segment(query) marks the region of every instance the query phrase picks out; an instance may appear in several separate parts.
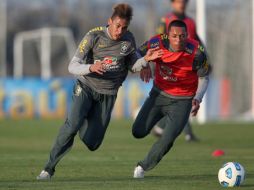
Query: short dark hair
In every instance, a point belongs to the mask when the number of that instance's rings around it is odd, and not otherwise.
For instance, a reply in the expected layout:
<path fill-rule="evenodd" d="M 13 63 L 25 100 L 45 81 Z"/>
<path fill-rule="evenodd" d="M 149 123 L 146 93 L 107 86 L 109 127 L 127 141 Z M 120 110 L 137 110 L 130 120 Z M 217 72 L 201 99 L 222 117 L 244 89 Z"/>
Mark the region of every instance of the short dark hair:
<path fill-rule="evenodd" d="M 174 2 L 176 0 L 171 0 L 171 2 Z M 188 1 L 189 0 L 185 0 L 186 4 Z"/>
<path fill-rule="evenodd" d="M 183 21 L 179 20 L 175 20 L 171 22 L 168 27 L 168 31 L 170 31 L 172 27 L 181 27 L 185 28 L 185 29 L 187 33 L 187 26 Z"/>
<path fill-rule="evenodd" d="M 122 3 L 118 4 L 117 3 L 114 7 L 113 5 L 113 12 L 111 18 L 112 19 L 118 16 L 119 17 L 123 19 L 126 19 L 129 23 L 131 20 L 133 15 L 133 11 L 132 7 L 128 4 Z"/>

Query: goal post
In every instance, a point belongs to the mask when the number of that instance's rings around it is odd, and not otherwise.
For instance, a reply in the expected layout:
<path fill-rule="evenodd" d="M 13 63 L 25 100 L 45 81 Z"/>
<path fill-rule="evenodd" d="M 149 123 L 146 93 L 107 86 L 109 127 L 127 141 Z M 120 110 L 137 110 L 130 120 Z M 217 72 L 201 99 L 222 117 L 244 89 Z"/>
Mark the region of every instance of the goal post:
<path fill-rule="evenodd" d="M 41 78 L 45 79 L 49 79 L 52 75 L 51 74 L 51 55 L 52 47 L 51 49 L 52 41 L 52 37 L 57 36 L 63 37 L 64 39 L 64 43 L 67 49 L 68 58 L 71 59 L 76 48 L 73 35 L 71 31 L 67 28 L 44 28 L 40 29 L 30 31 L 22 32 L 21 32 L 16 35 L 14 41 L 14 77 L 17 78 L 22 78 L 23 76 L 24 64 L 24 43 L 27 42 L 39 41 L 40 43 L 40 48 L 38 48 L 40 53 L 40 58 Z"/>
<path fill-rule="evenodd" d="M 0 77 L 6 77 L 7 75 L 7 62 L 6 55 L 7 31 L 7 0 L 1 0 L 0 3 L 0 22 L 1 26 L 0 31 Z"/>
<path fill-rule="evenodd" d="M 197 28 L 197 32 L 203 43 L 206 44 L 206 4 L 205 6 L 206 1 L 204 0 L 196 0 L 196 18 Z M 206 95 L 205 95 L 201 104 L 201 106 L 197 117 L 197 121 L 202 124 L 206 122 L 207 120 L 207 99 Z"/>
<path fill-rule="evenodd" d="M 252 75 L 251 79 L 252 77 L 252 83 L 251 81 L 252 87 L 252 97 L 251 102 L 252 100 L 251 113 L 251 119 L 254 120 L 254 0 L 252 0 Z"/>

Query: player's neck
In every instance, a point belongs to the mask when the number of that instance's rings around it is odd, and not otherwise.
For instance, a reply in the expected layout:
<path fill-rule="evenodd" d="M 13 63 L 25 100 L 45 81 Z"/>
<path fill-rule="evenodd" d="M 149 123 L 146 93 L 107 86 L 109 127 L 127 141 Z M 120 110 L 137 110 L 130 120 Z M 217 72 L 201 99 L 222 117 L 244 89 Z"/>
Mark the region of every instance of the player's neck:
<path fill-rule="evenodd" d="M 110 34 L 108 26 L 107 25 L 106 30 L 107 34 L 110 39 L 113 40 L 111 34 Z"/>
<path fill-rule="evenodd" d="M 178 51 L 176 51 L 170 44 L 168 49 L 170 50 L 168 51 L 175 52 L 183 52 L 184 50 L 185 49 Z"/>
<path fill-rule="evenodd" d="M 170 44 L 169 46 L 169 50 L 172 52 L 176 52 L 172 46 Z"/>

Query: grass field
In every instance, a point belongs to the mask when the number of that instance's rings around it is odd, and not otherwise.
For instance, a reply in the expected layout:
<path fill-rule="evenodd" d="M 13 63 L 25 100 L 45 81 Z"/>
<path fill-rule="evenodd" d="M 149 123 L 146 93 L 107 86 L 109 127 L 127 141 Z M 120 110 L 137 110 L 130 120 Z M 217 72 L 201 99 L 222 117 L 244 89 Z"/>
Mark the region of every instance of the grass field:
<path fill-rule="evenodd" d="M 225 189 L 219 186 L 217 175 L 218 170 L 223 163 L 229 161 L 238 161 L 245 167 L 247 175 L 245 182 L 241 189 L 254 190 L 254 124 L 211 124 L 203 126 L 194 126 L 195 131 L 202 141 L 198 143 L 186 143 L 181 135 L 173 148 L 155 169 L 147 173 L 145 179 L 141 180 L 136 180 L 132 179 L 133 170 L 135 165 L 138 160 L 143 158 L 152 144 L 156 139 L 151 136 L 142 140 L 136 140 L 131 135 L 131 121 L 112 121 L 103 144 L 99 150 L 95 152 L 89 152 L 77 137 L 73 148 L 58 165 L 55 175 L 50 182 L 39 182 L 34 180 L 41 170 L 47 159 L 49 151 L 59 128 L 63 121 L 20 120 L 16 121 L 8 120 L 1 120 L 0 125 L 0 189 L 5 190 L 9 189 L 13 190 L 17 189 L 32 190 L 42 189 L 46 190 L 50 189 L 93 190 L 107 189 L 114 190 L 150 189 L 159 190 L 210 190 Z M 212 151 L 219 148 L 226 152 L 225 156 L 218 158 L 213 158 L 211 155 Z"/>

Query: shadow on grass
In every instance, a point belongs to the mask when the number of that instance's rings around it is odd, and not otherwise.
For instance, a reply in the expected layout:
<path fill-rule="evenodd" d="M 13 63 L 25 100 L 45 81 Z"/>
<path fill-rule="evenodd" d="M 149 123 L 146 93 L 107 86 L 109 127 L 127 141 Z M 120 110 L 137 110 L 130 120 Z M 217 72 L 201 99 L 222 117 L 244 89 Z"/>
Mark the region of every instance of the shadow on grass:
<path fill-rule="evenodd" d="M 197 180 L 201 180 L 213 178 L 217 178 L 217 176 L 215 175 L 207 175 L 202 174 L 198 175 L 174 175 L 170 176 L 172 175 L 168 176 L 148 176 L 145 178 L 150 179 L 160 179 L 175 180 L 181 180 L 192 181 L 196 179 Z"/>
<path fill-rule="evenodd" d="M 245 184 L 247 185 L 244 184 L 240 186 L 242 187 L 240 188 L 245 188 L 254 187 L 254 184 Z"/>
<path fill-rule="evenodd" d="M 246 181 L 247 184 L 244 183 L 244 184 L 240 186 L 244 188 L 245 186 L 246 188 L 250 187 L 254 187 L 254 183 L 253 180 L 252 181 L 251 183 L 248 183 L 248 181 Z M 250 179 L 254 179 L 254 174 L 248 174 L 248 172 L 245 178 L 245 180 L 249 180 Z"/>
<path fill-rule="evenodd" d="M 158 181 L 182 181 L 184 180 L 187 184 L 189 180 L 189 182 L 192 183 L 196 180 L 197 181 L 203 180 L 204 181 L 208 181 L 216 179 L 218 177 L 215 175 L 207 175 L 202 174 L 198 175 L 174 175 L 156 176 L 148 175 L 143 179 L 133 179 L 132 176 L 127 176 L 129 177 L 123 176 L 119 177 L 109 176 L 107 177 L 93 176 L 65 177 L 54 177 L 49 181 L 37 181 L 36 179 L 26 180 L 19 180 L 14 182 L 19 183 L 53 183 L 51 184 L 58 183 L 106 183 L 117 182 L 115 183 L 122 182 L 135 182 L 141 181 L 139 182 Z M 254 183 L 246 183 L 248 184 L 244 184 L 240 187 L 254 187 Z M 15 181 L 11 180 L 0 180 L 1 183 L 12 183 Z M 247 178 L 249 179 L 253 179 L 254 175 L 252 174 L 248 174 Z"/>
<path fill-rule="evenodd" d="M 66 177 L 52 177 L 52 179 L 48 181 L 39 181 L 35 179 L 27 179 L 15 180 L 16 182 L 20 182 L 24 183 L 29 182 L 75 182 L 109 182 L 116 181 L 114 182 L 121 181 L 131 181 L 135 180 L 136 181 L 141 180 L 139 181 L 155 180 L 183 180 L 188 181 L 199 180 L 203 180 L 207 179 L 216 178 L 216 176 L 214 175 L 174 175 L 156 176 L 148 175 L 143 179 L 135 179 L 131 176 L 123 176 L 119 177 L 109 176 L 108 177 L 102 176 L 104 177 L 96 176 L 84 176 L 72 177 L 74 176 Z M 0 180 L 0 182 L 4 183 L 13 182 L 13 180 Z"/>
<path fill-rule="evenodd" d="M 113 182 L 124 181 L 122 182 L 131 181 L 148 181 L 153 180 L 151 181 L 158 180 L 164 180 L 168 181 L 173 180 L 171 181 L 178 180 L 183 180 L 193 182 L 193 180 L 202 180 L 213 179 L 217 177 L 216 175 L 188 175 L 162 176 L 151 176 L 147 175 L 144 179 L 133 179 L 132 176 L 124 177 L 125 176 L 119 177 L 114 177 L 112 176 L 108 177 L 90 176 L 87 177 L 87 176 L 75 178 L 72 178 L 58 177 L 54 179 L 52 179 L 52 181 L 59 182 L 68 182 L 66 181 L 73 182 Z"/>

